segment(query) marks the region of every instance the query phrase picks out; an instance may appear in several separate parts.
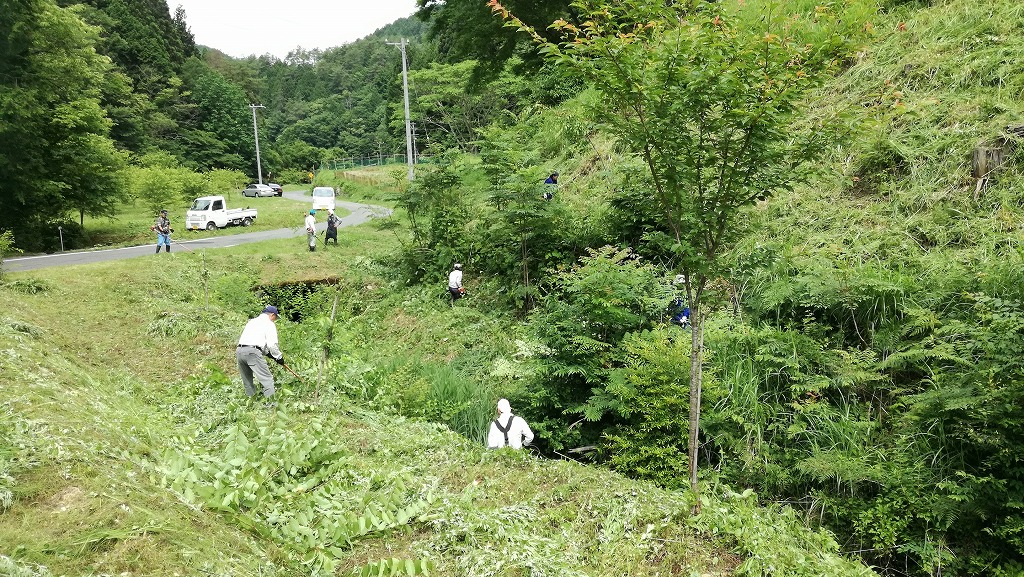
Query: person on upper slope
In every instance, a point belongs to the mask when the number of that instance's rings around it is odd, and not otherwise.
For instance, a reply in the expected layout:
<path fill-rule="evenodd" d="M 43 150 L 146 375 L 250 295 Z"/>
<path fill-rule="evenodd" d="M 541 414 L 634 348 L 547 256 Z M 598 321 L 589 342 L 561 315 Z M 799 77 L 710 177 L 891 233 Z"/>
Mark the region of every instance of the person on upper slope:
<path fill-rule="evenodd" d="M 546 186 L 542 197 L 546 200 L 550 200 L 554 197 L 554 192 L 557 191 L 559 174 L 558 172 L 552 172 L 544 182 Z"/>
<path fill-rule="evenodd" d="M 686 303 L 685 296 L 685 288 L 686 276 L 681 274 L 676 276 L 672 283 L 675 291 L 679 293 L 670 305 L 671 322 L 679 325 L 684 328 L 690 328 L 690 310 Z"/>

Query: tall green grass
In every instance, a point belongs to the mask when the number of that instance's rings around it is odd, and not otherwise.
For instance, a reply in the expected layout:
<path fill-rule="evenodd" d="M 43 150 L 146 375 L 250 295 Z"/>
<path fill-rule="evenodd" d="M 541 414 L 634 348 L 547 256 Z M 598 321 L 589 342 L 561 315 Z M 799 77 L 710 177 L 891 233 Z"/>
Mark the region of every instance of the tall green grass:
<path fill-rule="evenodd" d="M 497 397 L 488 384 L 476 381 L 473 376 L 463 373 L 447 364 L 438 364 L 425 361 L 420 357 L 398 355 L 382 360 L 365 376 L 368 386 L 364 388 L 361 400 L 372 403 L 383 409 L 392 409 L 403 415 L 445 424 L 452 430 L 481 445 L 485 443 L 490 420 L 494 414 L 494 408 Z"/>

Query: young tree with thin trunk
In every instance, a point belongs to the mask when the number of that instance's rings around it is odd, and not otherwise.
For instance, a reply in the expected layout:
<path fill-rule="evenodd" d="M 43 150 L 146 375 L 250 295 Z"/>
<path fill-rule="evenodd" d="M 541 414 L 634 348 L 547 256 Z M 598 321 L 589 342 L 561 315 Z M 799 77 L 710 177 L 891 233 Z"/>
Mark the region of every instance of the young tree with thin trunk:
<path fill-rule="evenodd" d="M 559 65 L 570 67 L 587 77 L 602 92 L 605 120 L 622 145 L 645 162 L 666 238 L 650 240 L 668 242 L 684 275 L 692 326 L 688 447 L 690 487 L 698 495 L 697 458 L 701 405 L 704 325 L 708 282 L 720 275 L 719 260 L 738 235 L 737 217 L 744 208 L 792 186 L 808 173 L 800 168 L 812 161 L 825 145 L 823 126 L 808 121 L 801 115 L 809 93 L 850 54 L 858 33 L 867 29 L 861 16 L 871 8 L 847 1 L 842 15 L 820 6 L 805 14 L 791 11 L 796 2 L 743 0 L 732 2 L 704 1 L 625 0 L 613 3 L 597 0 L 574 1 L 579 26 L 559 19 L 550 26 L 562 34 L 562 41 L 553 44 L 514 16 L 495 0 L 489 6 L 509 24 L 532 36 L 542 53 Z"/>

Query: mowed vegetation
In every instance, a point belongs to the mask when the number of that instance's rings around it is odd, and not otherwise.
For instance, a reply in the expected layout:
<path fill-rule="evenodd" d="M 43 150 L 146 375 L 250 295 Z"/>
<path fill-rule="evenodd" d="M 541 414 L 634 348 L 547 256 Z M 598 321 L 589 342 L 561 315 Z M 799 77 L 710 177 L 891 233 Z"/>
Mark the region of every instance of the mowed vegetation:
<path fill-rule="evenodd" d="M 571 462 L 548 461 L 531 454 L 484 451 L 480 443 L 422 418 L 407 418 L 439 399 L 415 384 L 420 377 L 406 369 L 407 381 L 379 372 L 402 351 L 449 355 L 445 323 L 474 324 L 479 332 L 471 339 L 498 351 L 509 346 L 502 320 L 473 307 L 454 309 L 424 289 L 403 290 L 378 259 L 396 245 L 392 227 L 366 226 L 342 231 L 340 251 L 308 254 L 300 243 L 286 240 L 191 254 L 8 275 L 0 288 L 9 307 L 0 324 L 1 376 L 6 384 L 0 391 L 0 493 L 4 494 L 0 540 L 0 566 L 17 575 L 325 574 L 400 564 L 404 573 L 479 575 L 702 575 L 761 574 L 770 565 L 788 567 L 796 574 L 862 575 L 867 571 L 836 557 L 832 539 L 806 530 L 790 512 L 761 510 L 747 493 L 710 495 L 704 515 L 692 519 L 689 496 Z M 242 324 L 271 300 L 283 308 L 279 327 L 287 362 L 302 379 L 277 369 L 280 391 L 276 411 L 246 401 L 234 370 L 233 349 Z M 330 343 L 325 333 L 336 294 L 340 297 Z M 311 292 L 296 281 L 319 281 Z M 319 382 L 325 345 L 329 355 Z"/>

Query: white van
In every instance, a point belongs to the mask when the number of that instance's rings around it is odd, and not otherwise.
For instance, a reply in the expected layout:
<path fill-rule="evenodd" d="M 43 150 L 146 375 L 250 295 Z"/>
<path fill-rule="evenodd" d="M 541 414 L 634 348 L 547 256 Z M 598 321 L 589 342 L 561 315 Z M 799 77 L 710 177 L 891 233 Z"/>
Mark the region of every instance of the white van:
<path fill-rule="evenodd" d="M 335 210 L 335 197 L 336 195 L 334 187 L 314 187 L 312 191 L 312 208 L 315 210 Z"/>

